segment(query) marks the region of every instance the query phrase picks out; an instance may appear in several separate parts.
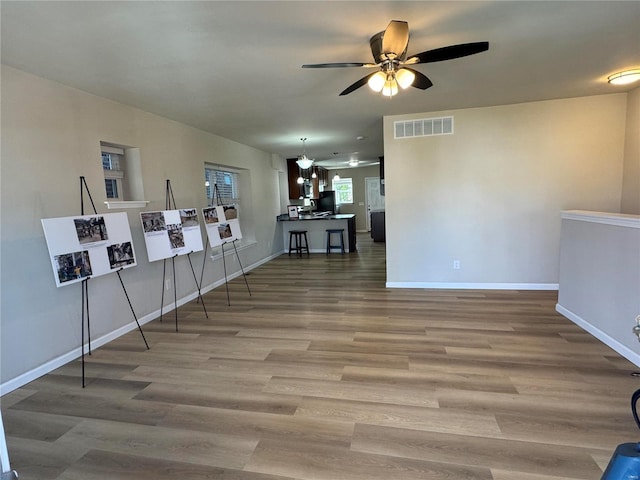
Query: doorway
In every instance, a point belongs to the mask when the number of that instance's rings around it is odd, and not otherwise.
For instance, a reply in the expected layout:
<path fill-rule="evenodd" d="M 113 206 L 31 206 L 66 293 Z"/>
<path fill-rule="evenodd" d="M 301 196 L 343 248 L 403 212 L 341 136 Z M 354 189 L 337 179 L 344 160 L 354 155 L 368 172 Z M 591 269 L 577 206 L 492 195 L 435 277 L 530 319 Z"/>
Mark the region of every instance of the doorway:
<path fill-rule="evenodd" d="M 371 231 L 371 217 L 370 212 L 372 211 L 385 209 L 385 197 L 381 195 L 380 186 L 380 177 L 365 177 L 365 201 L 367 210 L 366 219 L 366 223 L 367 231 Z"/>

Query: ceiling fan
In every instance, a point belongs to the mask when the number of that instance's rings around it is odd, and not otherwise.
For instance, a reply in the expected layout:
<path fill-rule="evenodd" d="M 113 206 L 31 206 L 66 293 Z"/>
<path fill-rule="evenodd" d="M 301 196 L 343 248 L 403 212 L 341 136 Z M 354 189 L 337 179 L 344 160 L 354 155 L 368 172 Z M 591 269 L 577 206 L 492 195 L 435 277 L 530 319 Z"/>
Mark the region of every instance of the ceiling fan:
<path fill-rule="evenodd" d="M 425 90 L 433 85 L 430 79 L 420 72 L 406 66 L 422 63 L 430 63 L 454 59 L 483 52 L 489 49 L 489 42 L 478 42 L 452 45 L 419 53 L 406 59 L 409 36 L 408 22 L 392 20 L 385 30 L 374 35 L 370 39 L 370 46 L 375 63 L 340 63 L 306 64 L 301 68 L 337 68 L 350 67 L 379 68 L 379 70 L 364 77 L 351 85 L 338 95 L 346 95 L 367 84 L 375 91 L 390 97 L 398 93 L 398 86 L 404 89 L 412 86 L 421 90 Z"/>

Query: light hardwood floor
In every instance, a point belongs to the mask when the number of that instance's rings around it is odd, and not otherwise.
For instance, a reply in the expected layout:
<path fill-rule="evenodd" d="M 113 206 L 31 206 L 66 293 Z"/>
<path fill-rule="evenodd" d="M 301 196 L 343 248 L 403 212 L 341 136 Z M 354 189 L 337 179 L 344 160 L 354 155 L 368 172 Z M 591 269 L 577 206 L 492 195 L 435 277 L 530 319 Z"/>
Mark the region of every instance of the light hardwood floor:
<path fill-rule="evenodd" d="M 284 255 L 248 273 L 251 297 L 241 277 L 230 283 L 231 307 L 227 305 L 224 286 L 204 296 L 210 319 L 205 318 L 201 305 L 194 302 L 179 308 L 180 333 L 175 333 L 172 313 L 143 327 L 151 349 L 147 351 L 137 330 L 97 350 L 87 360 L 87 387 L 81 389 L 79 360 L 69 364 L 1 398 L 11 463 L 22 479 L 95 480 L 219 479 L 224 480 L 393 480 L 436 479 L 465 480 L 528 480 L 599 479 L 617 444 L 639 440 L 629 407 L 631 393 L 640 386 L 631 364 L 554 311 L 557 292 L 385 289 L 385 244 L 374 243 L 365 235 L 358 235 L 358 253 L 291 257 Z"/>

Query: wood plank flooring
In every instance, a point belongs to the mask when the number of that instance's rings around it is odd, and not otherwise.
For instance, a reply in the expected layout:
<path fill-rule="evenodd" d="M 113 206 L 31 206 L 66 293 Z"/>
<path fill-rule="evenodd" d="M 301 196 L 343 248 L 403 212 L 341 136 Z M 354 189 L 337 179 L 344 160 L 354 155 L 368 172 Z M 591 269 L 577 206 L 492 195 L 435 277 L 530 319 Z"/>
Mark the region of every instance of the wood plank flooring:
<path fill-rule="evenodd" d="M 640 385 L 633 365 L 554 311 L 557 292 L 385 289 L 385 246 L 359 234 L 357 253 L 290 257 L 286 254 L 248 273 L 251 297 L 241 277 L 230 283 L 231 307 L 223 287 L 204 295 L 209 320 L 195 301 L 178 309 L 180 332 L 174 332 L 173 313 L 143 326 L 151 350 L 146 350 L 137 329 L 94 352 L 87 360 L 87 387 L 80 388 L 80 361 L 73 362 L 1 398 L 11 463 L 23 480 L 163 480 L 167 479 L 272 480 L 536 480 L 599 479 L 617 444 L 639 440 L 629 407 L 631 393 Z"/>

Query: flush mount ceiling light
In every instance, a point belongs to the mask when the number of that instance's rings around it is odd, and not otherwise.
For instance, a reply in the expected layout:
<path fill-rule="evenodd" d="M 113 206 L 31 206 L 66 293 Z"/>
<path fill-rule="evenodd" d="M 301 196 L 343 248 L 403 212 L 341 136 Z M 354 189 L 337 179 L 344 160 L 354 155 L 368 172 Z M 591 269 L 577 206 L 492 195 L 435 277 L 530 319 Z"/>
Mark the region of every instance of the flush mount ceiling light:
<path fill-rule="evenodd" d="M 358 160 L 354 159 L 353 159 L 348 162 L 349 166 L 354 167 L 358 166 L 359 162 Z"/>
<path fill-rule="evenodd" d="M 623 71 L 610 75 L 608 78 L 608 82 L 614 85 L 624 85 L 632 83 L 640 80 L 640 69 L 634 69 L 630 70 Z"/>
<path fill-rule="evenodd" d="M 303 143 L 303 155 L 299 156 L 297 161 L 296 162 L 301 169 L 309 169 L 313 164 L 314 160 L 307 157 L 306 152 L 305 142 L 308 138 L 300 138 Z"/>

